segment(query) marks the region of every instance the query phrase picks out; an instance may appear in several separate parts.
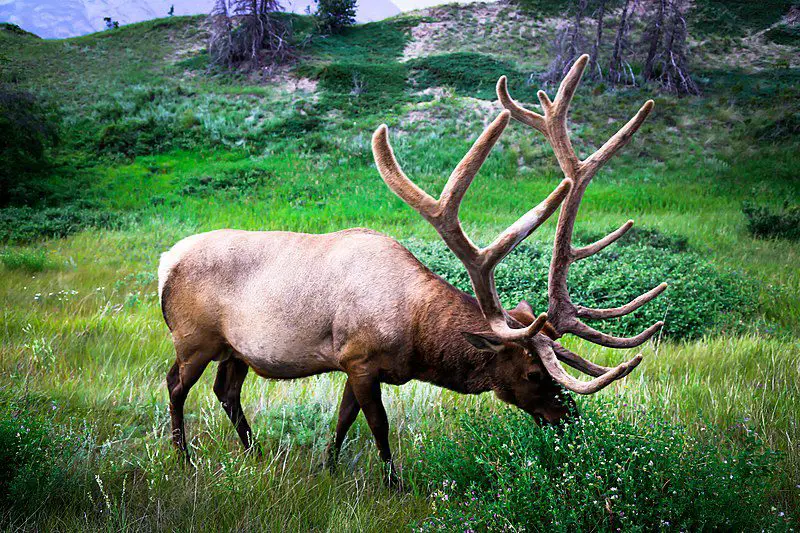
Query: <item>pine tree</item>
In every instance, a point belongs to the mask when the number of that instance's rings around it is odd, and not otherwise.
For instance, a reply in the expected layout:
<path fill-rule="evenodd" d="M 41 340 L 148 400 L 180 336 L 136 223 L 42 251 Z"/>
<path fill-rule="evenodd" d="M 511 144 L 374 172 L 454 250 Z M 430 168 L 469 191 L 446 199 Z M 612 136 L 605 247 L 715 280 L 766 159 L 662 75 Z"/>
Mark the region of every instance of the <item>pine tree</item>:
<path fill-rule="evenodd" d="M 321 31 L 325 33 L 339 33 L 345 28 L 354 24 L 356 15 L 357 4 L 357 0 L 315 0 L 317 7 L 315 14 Z"/>

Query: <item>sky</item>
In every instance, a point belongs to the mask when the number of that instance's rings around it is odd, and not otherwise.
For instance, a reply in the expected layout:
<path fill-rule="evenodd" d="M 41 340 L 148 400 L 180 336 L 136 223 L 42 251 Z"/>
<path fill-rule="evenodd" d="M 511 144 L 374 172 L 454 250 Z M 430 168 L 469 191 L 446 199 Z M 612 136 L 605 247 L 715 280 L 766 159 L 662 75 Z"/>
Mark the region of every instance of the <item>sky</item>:
<path fill-rule="evenodd" d="M 403 11 L 421 8 L 445 3 L 449 3 L 454 1 L 460 3 L 471 3 L 477 0 L 392 0 L 395 5 Z"/>

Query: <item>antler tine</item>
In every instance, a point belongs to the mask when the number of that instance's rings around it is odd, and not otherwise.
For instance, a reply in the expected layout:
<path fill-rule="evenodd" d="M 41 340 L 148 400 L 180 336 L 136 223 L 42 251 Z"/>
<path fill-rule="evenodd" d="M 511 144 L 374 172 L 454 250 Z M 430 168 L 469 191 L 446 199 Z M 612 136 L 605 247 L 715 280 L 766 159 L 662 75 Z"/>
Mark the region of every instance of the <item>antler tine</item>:
<path fill-rule="evenodd" d="M 600 148 L 589 157 L 582 164 L 582 173 L 590 177 L 594 175 L 601 167 L 623 147 L 629 142 L 632 137 L 644 122 L 652 110 L 654 104 L 654 100 L 648 100 L 640 109 L 634 117 L 632 118 Z"/>
<path fill-rule="evenodd" d="M 565 178 L 553 192 L 543 201 L 524 215 L 497 237 L 491 244 L 481 251 L 487 265 L 493 268 L 512 250 L 551 216 L 567 196 L 573 184 L 572 180 Z"/>
<path fill-rule="evenodd" d="M 579 260 L 589 257 L 597 253 L 617 240 L 625 234 L 634 224 L 633 220 L 629 220 L 619 228 L 597 241 L 584 247 L 573 250 L 572 254 L 573 262 Z"/>
<path fill-rule="evenodd" d="M 433 214 L 437 203 L 434 199 L 407 177 L 398 164 L 388 140 L 388 128 L 384 123 L 374 133 L 372 139 L 372 148 L 375 161 L 381 176 L 391 190 L 405 202 L 423 215 L 426 219 Z"/>
<path fill-rule="evenodd" d="M 501 76 L 497 83 L 496 90 L 499 100 L 506 109 L 510 111 L 513 118 L 518 121 L 528 125 L 536 129 L 541 132 L 546 134 L 546 126 L 544 117 L 541 115 L 523 108 L 516 103 L 509 95 L 507 87 L 507 76 Z"/>
<path fill-rule="evenodd" d="M 485 161 L 497 141 L 509 122 L 511 113 L 504 109 L 479 137 L 451 174 L 440 196 L 439 201 L 441 205 L 442 212 L 448 212 L 457 215 L 462 200 L 473 179 Z"/>
<path fill-rule="evenodd" d="M 584 54 L 577 59 L 564 78 L 560 85 L 553 103 L 555 116 L 565 119 L 572 99 L 583 74 L 586 65 L 590 58 L 589 54 Z"/>
<path fill-rule="evenodd" d="M 580 306 L 576 306 L 577 317 L 581 318 L 596 319 L 600 319 L 615 318 L 629 314 L 655 298 L 663 292 L 667 287 L 667 283 L 662 283 L 649 291 L 639 296 L 627 304 L 616 308 L 596 309 Z"/>
<path fill-rule="evenodd" d="M 477 173 L 510 120 L 511 113 L 505 109 L 483 132 L 453 171 L 438 200 L 434 199 L 410 180 L 403 172 L 398 164 L 388 140 L 388 131 L 385 125 L 380 126 L 373 135 L 372 144 L 375 161 L 381 175 L 391 190 L 412 207 L 431 223 L 447 245 L 465 266 L 482 312 L 488 321 L 494 333 L 507 342 L 519 341 L 535 336 L 544 326 L 547 320 L 546 314 L 542 314 L 527 328 L 513 328 L 508 325 L 508 315 L 501 306 L 494 282 L 494 268 L 498 262 L 545 221 L 558 207 L 567 196 L 573 183 L 571 179 L 566 179 L 542 202 L 506 230 L 490 245 L 483 249 L 478 249 L 464 232 L 458 217 L 459 208 L 462 200 Z"/>
<path fill-rule="evenodd" d="M 553 342 L 553 349 L 558 359 L 573 368 L 593 377 L 598 377 L 614 369 L 602 366 L 585 359 L 579 355 L 574 353 L 557 342 Z M 619 377 L 625 377 L 626 373 Z M 629 373 L 632 368 L 630 368 Z"/>
<path fill-rule="evenodd" d="M 664 326 L 663 321 L 658 321 L 636 336 L 630 337 L 617 337 L 603 333 L 593 328 L 578 320 L 576 320 L 574 324 L 566 331 L 591 342 L 603 346 L 613 348 L 633 348 L 639 346 L 648 340 Z"/>
<path fill-rule="evenodd" d="M 569 390 L 579 394 L 591 394 L 599 391 L 627 374 L 641 362 L 642 358 L 641 353 L 632 359 L 615 367 L 587 382 L 581 381 L 572 377 L 563 369 L 558 360 L 551 345 L 552 341 L 549 344 L 544 342 L 538 342 L 537 351 L 547 371 L 554 380 Z"/>

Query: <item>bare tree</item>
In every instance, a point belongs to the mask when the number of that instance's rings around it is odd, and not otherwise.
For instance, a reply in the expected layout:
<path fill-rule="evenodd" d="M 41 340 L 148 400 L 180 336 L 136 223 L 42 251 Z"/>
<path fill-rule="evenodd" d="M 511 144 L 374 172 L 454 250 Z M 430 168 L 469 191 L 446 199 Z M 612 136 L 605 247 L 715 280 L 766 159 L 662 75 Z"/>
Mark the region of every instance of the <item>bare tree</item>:
<path fill-rule="evenodd" d="M 217 0 L 211 15 L 211 35 L 209 41 L 209 49 L 213 63 L 227 67 L 240 66 L 250 70 L 256 70 L 265 67 L 269 69 L 294 57 L 291 41 L 292 31 L 291 22 L 276 15 L 282 8 L 278 0 Z"/>
<path fill-rule="evenodd" d="M 609 72 L 608 79 L 611 83 L 618 84 L 635 84 L 635 77 L 629 63 L 624 60 L 624 54 L 629 48 L 628 40 L 630 31 L 631 20 L 636 7 L 636 0 L 625 0 L 621 13 L 620 18 L 619 26 L 616 33 L 611 61 L 609 67 Z"/>
<path fill-rule="evenodd" d="M 592 49 L 590 62 L 588 70 L 590 77 L 598 79 L 602 78 L 602 72 L 597 70 L 598 66 L 598 57 L 600 50 L 602 40 L 603 26 L 603 22 L 607 0 L 599 0 L 599 4 L 596 13 L 597 27 L 595 39 Z"/>
<path fill-rule="evenodd" d="M 561 30 L 557 32 L 553 46 L 553 59 L 541 79 L 545 83 L 558 83 L 568 71 L 585 46 L 585 37 L 582 32 L 582 23 L 588 7 L 588 0 L 574 0 L 573 4 L 575 12 L 574 18 L 564 26 Z"/>
<path fill-rule="evenodd" d="M 658 5 L 650 24 L 645 33 L 644 42 L 649 44 L 647 57 L 645 63 L 643 74 L 645 80 L 652 80 L 653 73 L 653 69 L 656 56 L 661 44 L 667 0 L 656 0 Z"/>
<path fill-rule="evenodd" d="M 687 43 L 688 33 L 685 12 L 687 8 L 687 0 L 670 0 L 668 18 L 665 28 L 665 35 L 663 52 L 657 58 L 657 79 L 666 90 L 681 94 L 699 94 L 699 89 L 689 73 L 687 54 Z"/>
<path fill-rule="evenodd" d="M 228 10 L 227 0 L 216 0 L 215 4 L 209 16 L 208 21 L 210 28 L 208 47 L 211 63 L 226 68 L 231 68 L 233 61 L 232 24 Z"/>

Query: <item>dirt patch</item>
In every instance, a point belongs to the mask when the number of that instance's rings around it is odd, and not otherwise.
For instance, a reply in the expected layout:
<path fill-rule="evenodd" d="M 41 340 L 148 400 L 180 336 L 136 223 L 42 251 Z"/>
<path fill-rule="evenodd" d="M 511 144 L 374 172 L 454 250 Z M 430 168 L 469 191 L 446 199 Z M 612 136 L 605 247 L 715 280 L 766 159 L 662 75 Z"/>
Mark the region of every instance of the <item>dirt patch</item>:
<path fill-rule="evenodd" d="M 518 11 L 513 5 L 503 2 L 463 4 L 453 4 L 434 7 L 412 12 L 426 20 L 411 29 L 411 38 L 404 51 L 403 60 L 439 54 L 468 50 L 512 59 L 520 65 L 539 64 L 543 59 L 538 52 L 542 44 L 548 42 L 552 24 L 533 18 Z"/>

